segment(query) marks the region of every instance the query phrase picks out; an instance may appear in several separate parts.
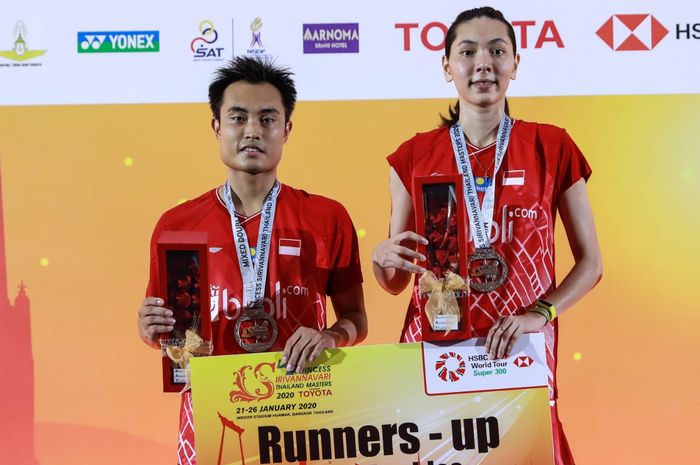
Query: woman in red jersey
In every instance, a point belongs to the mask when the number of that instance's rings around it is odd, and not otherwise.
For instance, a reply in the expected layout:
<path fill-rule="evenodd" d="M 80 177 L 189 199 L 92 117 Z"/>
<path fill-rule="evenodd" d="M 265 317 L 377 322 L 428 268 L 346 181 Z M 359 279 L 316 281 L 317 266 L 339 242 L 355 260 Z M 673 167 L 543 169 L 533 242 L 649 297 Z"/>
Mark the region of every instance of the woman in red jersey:
<path fill-rule="evenodd" d="M 470 217 L 468 252 L 482 251 L 490 258 L 504 259 L 508 272 L 480 292 L 472 292 L 470 307 L 472 333 L 486 337 L 486 349 L 493 359 L 508 356 L 519 334 L 544 332 L 548 366 L 556 465 L 569 465 L 574 463 L 556 411 L 556 384 L 557 316 L 564 312 L 594 287 L 602 276 L 602 263 L 586 186 L 591 170 L 583 155 L 564 129 L 554 126 L 511 119 L 508 113 L 506 93 L 510 80 L 516 78 L 520 57 L 517 53 L 514 29 L 498 10 L 484 7 L 461 12 L 448 30 L 442 62 L 445 79 L 455 85 L 459 99 L 439 128 L 417 135 L 405 142 L 389 157 L 392 204 L 389 239 L 377 244 L 373 254 L 374 275 L 385 290 L 393 294 L 399 294 L 413 278 L 416 286 L 426 258 L 416 250 L 416 243 L 427 244 L 429 240 L 415 233 L 413 179 L 438 174 L 462 174 L 465 187 L 465 205 Z M 574 266 L 557 286 L 554 276 L 554 227 L 558 210 L 575 260 Z M 415 291 L 406 315 L 401 342 L 413 342 L 421 339 L 421 317 L 418 295 Z"/>

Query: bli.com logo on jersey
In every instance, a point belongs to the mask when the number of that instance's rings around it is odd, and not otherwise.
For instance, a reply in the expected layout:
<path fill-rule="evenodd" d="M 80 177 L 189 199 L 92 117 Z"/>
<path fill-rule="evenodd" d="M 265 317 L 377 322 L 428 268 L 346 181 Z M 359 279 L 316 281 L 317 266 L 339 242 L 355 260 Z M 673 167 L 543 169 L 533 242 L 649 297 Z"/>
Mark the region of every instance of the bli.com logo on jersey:
<path fill-rule="evenodd" d="M 77 49 L 78 53 L 122 53 L 145 52 L 159 52 L 159 31 L 104 31 L 100 32 L 77 32 Z"/>
<path fill-rule="evenodd" d="M 235 320 L 240 316 L 243 306 L 241 296 L 235 296 L 226 288 L 217 284 L 210 284 L 210 304 L 211 322 L 218 321 L 221 313 L 227 320 Z M 309 297 L 309 288 L 304 286 L 296 285 L 282 285 L 280 281 L 275 282 L 274 295 L 263 299 L 263 307 L 266 312 L 274 318 L 279 319 L 286 319 L 288 307 L 287 301 L 288 297 Z"/>
<path fill-rule="evenodd" d="M 526 208 L 518 206 L 508 205 L 504 205 L 498 213 L 494 215 L 491 230 L 490 241 L 492 244 L 498 242 L 505 244 L 511 243 L 514 238 L 514 230 L 519 224 L 527 222 L 536 223 L 542 217 L 543 213 L 539 207 L 533 208 Z M 473 242 L 474 238 L 472 234 L 469 240 Z"/>

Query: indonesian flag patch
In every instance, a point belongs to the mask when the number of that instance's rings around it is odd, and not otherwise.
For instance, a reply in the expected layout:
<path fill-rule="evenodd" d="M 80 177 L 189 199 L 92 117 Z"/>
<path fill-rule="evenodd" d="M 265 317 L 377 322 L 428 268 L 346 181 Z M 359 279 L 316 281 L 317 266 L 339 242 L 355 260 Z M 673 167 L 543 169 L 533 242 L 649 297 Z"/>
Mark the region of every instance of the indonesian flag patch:
<path fill-rule="evenodd" d="M 279 238 L 279 247 L 278 251 L 279 255 L 300 256 L 301 248 L 301 240 L 297 239 Z"/>
<path fill-rule="evenodd" d="M 502 185 L 505 186 L 520 186 L 524 185 L 525 177 L 525 170 L 511 170 L 503 172 Z"/>

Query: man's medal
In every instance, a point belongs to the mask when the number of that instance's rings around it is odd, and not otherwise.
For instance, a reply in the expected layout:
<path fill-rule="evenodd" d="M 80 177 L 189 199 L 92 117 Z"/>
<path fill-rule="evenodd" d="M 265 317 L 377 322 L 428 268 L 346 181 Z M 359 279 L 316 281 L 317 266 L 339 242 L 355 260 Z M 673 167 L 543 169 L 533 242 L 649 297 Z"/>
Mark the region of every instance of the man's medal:
<path fill-rule="evenodd" d="M 257 248 L 253 259 L 247 235 L 236 214 L 235 208 L 232 197 L 230 185 L 226 182 L 224 186 L 224 198 L 231 220 L 235 248 L 243 285 L 243 310 L 236 322 L 234 328 L 234 337 L 241 348 L 248 352 L 263 352 L 269 349 L 276 341 L 278 334 L 277 324 L 273 317 L 264 310 L 263 302 L 266 284 L 272 233 L 277 199 L 281 186 L 276 180 L 264 202 L 261 214 Z"/>

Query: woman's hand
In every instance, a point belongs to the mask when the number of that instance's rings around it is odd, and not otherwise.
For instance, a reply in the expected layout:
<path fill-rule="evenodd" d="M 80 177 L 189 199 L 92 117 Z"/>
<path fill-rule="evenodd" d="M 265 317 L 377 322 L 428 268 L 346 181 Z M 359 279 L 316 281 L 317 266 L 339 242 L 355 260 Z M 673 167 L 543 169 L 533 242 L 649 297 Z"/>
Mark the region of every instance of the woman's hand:
<path fill-rule="evenodd" d="M 412 231 L 404 231 L 380 242 L 375 248 L 372 257 L 373 263 L 380 267 L 385 269 L 390 268 L 407 271 L 413 273 L 421 273 L 426 272 L 424 268 L 414 263 L 414 260 L 423 261 L 427 258 L 415 250 L 415 247 L 406 247 L 410 243 L 427 245 L 427 239 Z"/>
<path fill-rule="evenodd" d="M 497 359 L 509 357 L 512 349 L 518 337 L 522 334 L 537 332 L 541 330 L 547 323 L 547 319 L 541 314 L 533 312 L 527 312 L 522 315 L 513 315 L 506 317 L 501 317 L 489 330 L 486 341 L 485 348 L 491 359 Z"/>

